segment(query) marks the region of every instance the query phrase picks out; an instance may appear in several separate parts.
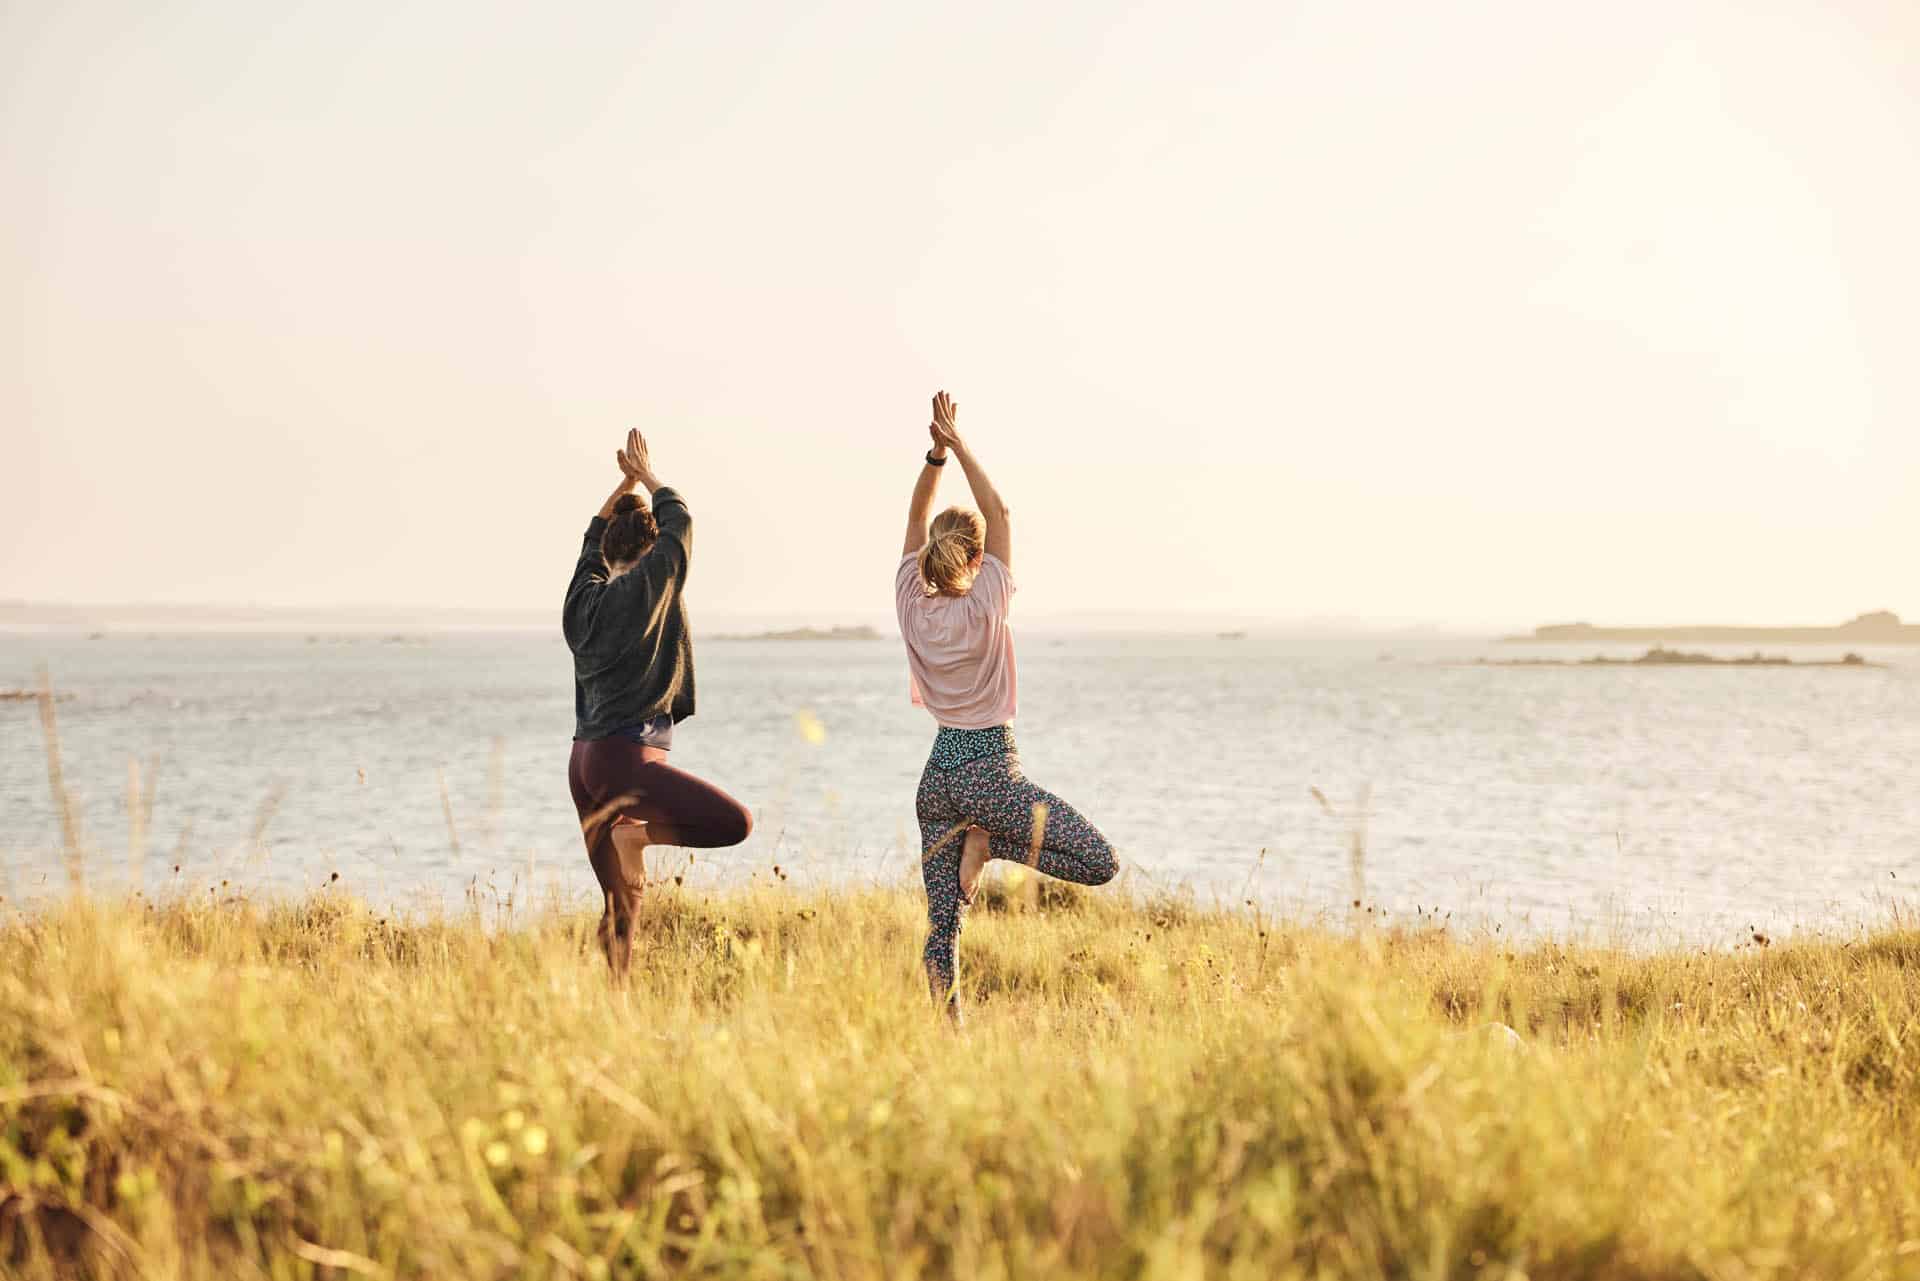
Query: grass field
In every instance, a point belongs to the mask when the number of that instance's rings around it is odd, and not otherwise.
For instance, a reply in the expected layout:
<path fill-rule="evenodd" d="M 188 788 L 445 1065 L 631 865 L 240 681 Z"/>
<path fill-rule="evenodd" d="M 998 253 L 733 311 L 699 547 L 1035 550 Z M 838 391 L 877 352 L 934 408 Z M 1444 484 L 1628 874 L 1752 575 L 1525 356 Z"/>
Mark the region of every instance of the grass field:
<path fill-rule="evenodd" d="M 931 1012 L 917 968 L 924 911 L 904 889 L 801 894 L 777 885 L 712 896 L 668 888 L 650 898 L 633 988 L 610 991 L 585 913 L 387 920 L 342 897 L 287 904 L 76 902 L 0 926 L 0 1269 L 19 1277 L 577 1277 L 699 1275 L 766 1277 L 1920 1277 L 1920 930 L 1901 920 L 1850 940 L 1647 955 L 1455 939 L 1439 928 L 1329 930 L 1112 894 L 1035 893 L 1032 883 L 982 902 L 961 943 L 970 1025 L 957 1033 Z"/>

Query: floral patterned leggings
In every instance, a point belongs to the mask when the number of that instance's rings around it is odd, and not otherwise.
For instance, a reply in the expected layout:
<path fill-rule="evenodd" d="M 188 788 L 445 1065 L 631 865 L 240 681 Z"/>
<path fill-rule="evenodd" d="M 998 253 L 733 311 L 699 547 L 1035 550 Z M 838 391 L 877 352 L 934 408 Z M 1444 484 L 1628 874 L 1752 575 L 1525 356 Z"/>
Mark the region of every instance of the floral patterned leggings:
<path fill-rule="evenodd" d="M 977 825 L 989 831 L 990 857 L 1024 863 L 1047 875 L 1085 885 L 1104 885 L 1117 874 L 1117 861 L 1108 840 L 1070 804 L 1026 779 L 1008 726 L 992 730 L 964 731 L 942 728 L 919 784 L 916 806 L 923 848 L 922 871 L 928 902 L 930 929 L 923 956 L 932 996 L 957 1014 L 956 971 L 957 941 L 965 906 L 960 889 L 960 860 L 968 826 Z"/>

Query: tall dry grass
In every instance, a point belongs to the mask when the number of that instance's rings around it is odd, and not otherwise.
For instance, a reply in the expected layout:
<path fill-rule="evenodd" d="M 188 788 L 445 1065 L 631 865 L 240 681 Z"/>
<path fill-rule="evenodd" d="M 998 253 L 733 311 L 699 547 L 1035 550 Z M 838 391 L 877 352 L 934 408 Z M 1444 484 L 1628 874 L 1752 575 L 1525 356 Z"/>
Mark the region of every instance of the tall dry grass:
<path fill-rule="evenodd" d="M 1543 945 L 1524 952 L 1429 931 L 1331 931 L 1109 894 L 986 895 L 961 943 L 971 1025 L 957 1034 L 932 1012 L 917 965 L 924 911 L 907 890 L 800 894 L 777 884 L 714 897 L 670 888 L 648 900 L 634 985 L 610 990 L 587 913 L 550 910 L 504 925 L 473 914 L 395 921 L 349 900 L 66 903 L 0 927 L 0 1266 L 16 1277 L 574 1277 L 705 1275 L 761 1277 L 1920 1277 L 1920 930 L 1898 925 L 1853 940 L 1652 955 Z"/>
<path fill-rule="evenodd" d="M 934 1015 L 919 967 L 924 905 L 907 889 L 798 894 L 776 881 L 718 897 L 663 884 L 645 903 L 635 981 L 610 988 L 586 910 L 391 918 L 332 892 L 291 904 L 213 895 L 100 902 L 85 894 L 82 826 L 63 782 L 53 692 L 43 676 L 39 702 L 73 895 L 0 924 L 0 1275 L 12 1277 L 791 1277 L 1920 1278 L 1920 923 L 1901 919 L 1854 938 L 1663 954 L 1456 938 L 1440 927 L 1335 929 L 1037 881 L 986 886 L 961 944 L 967 1031 Z M 128 772 L 129 857 L 138 881 L 155 770 Z M 1364 893 L 1365 793 L 1351 815 L 1355 907 Z"/>

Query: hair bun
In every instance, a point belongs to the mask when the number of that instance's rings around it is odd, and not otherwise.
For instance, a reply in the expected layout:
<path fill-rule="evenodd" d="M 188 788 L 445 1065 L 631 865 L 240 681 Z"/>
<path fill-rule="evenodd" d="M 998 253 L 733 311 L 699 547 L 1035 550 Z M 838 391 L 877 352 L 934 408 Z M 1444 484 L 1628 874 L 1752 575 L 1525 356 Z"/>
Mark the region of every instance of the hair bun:
<path fill-rule="evenodd" d="M 922 580 L 934 594 L 963 597 L 969 591 L 976 572 L 974 558 L 983 552 L 985 522 L 978 513 L 964 508 L 955 507 L 941 513 L 931 521 L 928 541 L 919 554 L 919 564 Z"/>
<path fill-rule="evenodd" d="M 638 497 L 630 493 L 619 495 L 612 508 L 613 516 L 602 533 L 601 544 L 602 556 L 610 566 L 633 561 L 651 548 L 658 537 L 658 528 L 653 511 Z"/>

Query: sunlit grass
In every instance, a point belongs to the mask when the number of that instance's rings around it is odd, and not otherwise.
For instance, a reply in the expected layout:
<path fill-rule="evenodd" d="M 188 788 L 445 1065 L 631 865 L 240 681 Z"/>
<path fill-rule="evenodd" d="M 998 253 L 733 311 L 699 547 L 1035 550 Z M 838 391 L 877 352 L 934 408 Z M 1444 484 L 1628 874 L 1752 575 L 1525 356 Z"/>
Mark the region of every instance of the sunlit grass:
<path fill-rule="evenodd" d="M 1920 1275 L 1920 932 L 1899 923 L 1850 941 L 1652 955 L 1546 946 L 1520 952 L 1435 931 L 1327 931 L 1111 893 L 987 894 L 961 942 L 970 1025 L 957 1034 L 931 1011 L 918 965 L 924 908 L 904 889 L 801 894 L 777 885 L 706 897 L 670 886 L 650 897 L 633 987 L 610 990 L 587 913 L 553 910 L 507 924 L 467 915 L 394 921 L 351 901 L 68 903 L 0 927 L 0 1269 L 25 1277 L 555 1276 L 1876 1277 Z"/>

